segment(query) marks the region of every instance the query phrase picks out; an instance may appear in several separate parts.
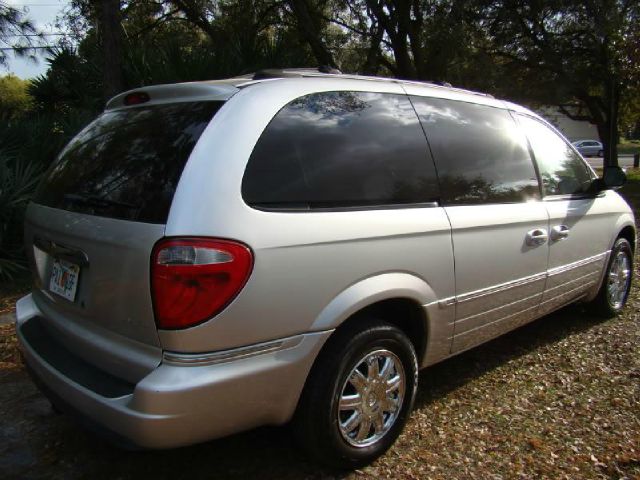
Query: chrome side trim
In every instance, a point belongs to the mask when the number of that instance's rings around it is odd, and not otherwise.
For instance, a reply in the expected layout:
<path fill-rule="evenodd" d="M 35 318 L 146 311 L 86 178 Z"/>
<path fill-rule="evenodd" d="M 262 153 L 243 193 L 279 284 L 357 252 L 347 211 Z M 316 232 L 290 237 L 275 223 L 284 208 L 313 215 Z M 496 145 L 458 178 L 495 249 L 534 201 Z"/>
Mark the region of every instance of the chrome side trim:
<path fill-rule="evenodd" d="M 304 335 L 296 335 L 296 336 L 228 350 L 205 353 L 180 353 L 167 351 L 163 352 L 163 361 L 168 363 L 177 364 L 183 366 L 195 366 L 210 365 L 229 362 L 286 349 L 294 347 L 302 342 Z"/>
<path fill-rule="evenodd" d="M 487 328 L 492 327 L 500 323 L 508 320 L 514 317 L 520 316 L 527 312 L 530 312 L 538 309 L 540 305 L 533 305 L 535 306 L 528 307 L 524 309 L 507 315 L 494 320 L 488 323 L 481 325 L 469 330 L 459 333 L 456 337 L 461 338 L 475 332 L 477 332 Z M 525 322 L 528 323 L 529 321 Z"/>
<path fill-rule="evenodd" d="M 599 261 L 606 257 L 610 253 L 607 251 L 569 264 L 559 266 L 548 270 L 548 275 L 552 276 L 564 273 L 573 269 L 588 265 Z"/>
<path fill-rule="evenodd" d="M 478 317 L 489 314 L 498 312 L 505 309 L 527 302 L 535 301 L 537 298 L 541 299 L 543 295 L 543 292 L 539 292 L 532 295 L 519 299 L 515 301 L 499 305 L 499 306 L 486 310 L 461 318 L 456 318 L 456 325 L 462 324 L 468 320 L 472 320 Z M 485 326 L 495 322 L 500 320 L 498 319 L 483 325 Z M 505 316 L 499 318 L 507 318 L 513 314 L 509 314 Z M 525 311 L 529 309 L 528 307 L 521 311 Z M 540 302 L 536 302 L 536 308 L 539 303 Z"/>
<path fill-rule="evenodd" d="M 553 291 L 561 289 L 565 289 L 569 286 L 573 284 L 579 283 L 580 284 L 577 288 L 582 288 L 587 289 L 592 286 L 596 282 L 594 280 L 587 282 L 586 280 L 590 278 L 599 275 L 599 271 L 595 271 L 580 276 L 576 278 L 567 281 L 559 285 L 554 286 L 546 289 L 545 292 L 545 296 L 552 293 Z M 575 289 L 571 289 L 567 291 L 572 291 Z M 561 297 L 564 293 L 559 294 Z"/>
<path fill-rule="evenodd" d="M 554 296 L 548 299 L 544 299 L 539 305 L 541 312 L 545 315 L 550 312 L 545 311 L 545 306 L 553 303 L 564 297 L 569 297 L 569 300 L 565 301 L 566 304 L 570 303 L 574 300 L 576 300 L 587 293 L 583 291 L 595 283 L 594 281 L 586 286 L 581 285 Z M 560 307 L 554 306 L 553 310 Z M 564 304 L 563 302 L 558 305 Z"/>
<path fill-rule="evenodd" d="M 546 271 L 540 273 L 518 279 L 482 289 L 458 295 L 456 299 L 457 303 L 461 303 L 473 300 L 500 292 L 532 283 L 537 281 L 544 280 L 547 275 Z"/>
<path fill-rule="evenodd" d="M 440 308 L 444 308 L 455 305 L 457 302 L 456 303 L 456 298 L 455 296 L 451 296 L 425 305 L 423 306 L 428 307 L 432 305 L 437 303 Z"/>
<path fill-rule="evenodd" d="M 575 262 L 550 269 L 547 271 L 500 284 L 465 293 L 455 296 L 447 297 L 432 303 L 437 303 L 440 308 L 443 308 L 457 304 L 466 302 L 525 285 L 573 270 L 599 261 L 608 256 L 611 251 L 607 251 Z M 430 306 L 430 303 L 425 306 Z"/>
<path fill-rule="evenodd" d="M 601 192 L 597 194 L 582 193 L 584 194 L 569 194 L 549 195 L 545 196 L 542 200 L 544 202 L 567 201 L 576 200 L 593 200 L 596 198 L 600 198 L 604 196 L 604 192 Z"/>

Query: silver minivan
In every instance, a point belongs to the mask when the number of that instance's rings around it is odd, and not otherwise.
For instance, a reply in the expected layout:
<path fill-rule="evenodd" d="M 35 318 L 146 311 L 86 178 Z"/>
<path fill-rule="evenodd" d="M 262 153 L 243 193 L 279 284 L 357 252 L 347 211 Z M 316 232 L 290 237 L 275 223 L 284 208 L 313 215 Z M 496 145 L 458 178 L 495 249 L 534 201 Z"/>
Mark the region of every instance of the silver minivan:
<path fill-rule="evenodd" d="M 46 174 L 25 218 L 26 247 L 34 275 L 34 291 L 17 303 L 17 333 L 27 368 L 54 405 L 121 443 L 148 448 L 169 448 L 200 442 L 259 426 L 291 423 L 301 446 L 318 461 L 345 469 L 366 464 L 385 452 L 399 435 L 412 409 L 419 370 L 475 346 L 575 301 L 587 302 L 606 317 L 617 314 L 624 306 L 630 286 L 636 235 L 631 209 L 612 188 L 625 182 L 621 169 L 609 167 L 599 179 L 567 140 L 531 110 L 487 95 L 426 83 L 322 73 L 312 70 L 282 70 L 217 81 L 146 87 L 115 96 L 102 114 L 72 140 Z"/>

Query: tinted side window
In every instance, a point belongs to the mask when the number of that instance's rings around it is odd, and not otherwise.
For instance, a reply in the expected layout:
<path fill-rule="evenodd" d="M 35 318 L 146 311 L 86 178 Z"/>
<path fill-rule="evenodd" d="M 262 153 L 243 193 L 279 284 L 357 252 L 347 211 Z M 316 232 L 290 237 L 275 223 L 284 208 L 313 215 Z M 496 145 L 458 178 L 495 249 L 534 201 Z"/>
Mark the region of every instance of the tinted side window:
<path fill-rule="evenodd" d="M 593 177 L 591 172 L 579 155 L 574 152 L 566 141 L 550 128 L 542 123 L 529 117 L 519 115 L 519 120 L 530 142 L 542 181 L 544 195 L 577 194 L 586 193 L 590 187 Z"/>
<path fill-rule="evenodd" d="M 411 97 L 426 132 L 439 175 L 443 202 L 447 204 L 470 204 L 519 202 L 539 198 L 539 185 L 533 164 L 526 144 L 526 140 L 508 111 L 496 108 L 452 100 L 420 97 Z"/>
<path fill-rule="evenodd" d="M 201 134 L 221 105 L 221 102 L 180 103 L 136 107 L 105 112 L 79 133 L 66 147 L 48 171 L 35 196 L 35 202 L 52 207 L 101 216 L 152 223 L 165 223 L 178 181 L 189 156 Z"/>
<path fill-rule="evenodd" d="M 269 124 L 258 141 L 246 168 L 242 188 L 243 197 L 248 204 L 263 208 L 322 208 L 422 203 L 437 200 L 439 196 L 435 171 L 424 135 L 414 111 L 406 96 L 389 94 L 354 92 L 325 92 L 300 97 L 284 107 Z"/>

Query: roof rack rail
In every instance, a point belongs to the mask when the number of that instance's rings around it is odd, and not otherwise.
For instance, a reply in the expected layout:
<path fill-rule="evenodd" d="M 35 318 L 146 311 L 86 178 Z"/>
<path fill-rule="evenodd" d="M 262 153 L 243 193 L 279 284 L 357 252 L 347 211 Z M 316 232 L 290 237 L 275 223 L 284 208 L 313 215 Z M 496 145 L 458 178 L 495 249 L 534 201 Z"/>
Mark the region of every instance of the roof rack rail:
<path fill-rule="evenodd" d="M 410 80 L 406 80 L 394 78 L 371 76 L 352 74 L 344 74 L 338 69 L 326 65 L 315 68 L 295 68 L 267 69 L 261 70 L 247 76 L 250 80 L 249 85 L 256 81 L 269 79 L 286 78 L 317 77 L 323 77 L 340 76 L 340 78 L 351 79 L 390 82 L 405 84 L 412 84 L 436 87 L 448 89 L 468 94 L 494 98 L 493 95 L 455 87 L 451 83 L 444 81 Z"/>
<path fill-rule="evenodd" d="M 341 70 L 325 65 L 315 68 L 295 68 L 273 69 L 264 69 L 254 73 L 252 79 L 255 80 L 259 80 L 275 78 L 302 77 L 306 74 L 320 73 L 325 74 L 342 74 Z"/>
<path fill-rule="evenodd" d="M 341 76 L 342 72 L 339 69 L 332 67 L 328 65 L 322 65 L 317 68 L 318 72 L 328 74 L 340 74 Z"/>

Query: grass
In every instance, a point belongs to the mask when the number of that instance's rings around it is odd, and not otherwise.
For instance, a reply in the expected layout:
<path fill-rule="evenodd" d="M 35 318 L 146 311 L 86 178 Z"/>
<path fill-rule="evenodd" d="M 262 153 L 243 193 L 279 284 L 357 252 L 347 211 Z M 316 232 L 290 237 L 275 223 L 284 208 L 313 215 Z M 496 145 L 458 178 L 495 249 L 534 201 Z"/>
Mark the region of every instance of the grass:
<path fill-rule="evenodd" d="M 12 325 L 0 326 L 0 478 L 126 479 L 131 478 L 181 478 L 290 480 L 297 479 L 521 479 L 538 478 L 561 479 L 640 479 L 640 289 L 637 282 L 632 289 L 627 307 L 620 317 L 604 321 L 582 307 L 572 306 L 422 372 L 415 409 L 402 436 L 387 454 L 370 466 L 354 472 L 330 472 L 308 462 L 301 456 L 285 428 L 264 428 L 200 445 L 162 452 L 131 452 L 120 450 L 79 428 L 66 417 L 55 414 L 27 376 L 19 360 Z M 638 212 L 640 207 L 640 171 L 629 170 L 627 184 L 620 190 Z M 18 294 L 20 287 L 0 291 Z"/>
<path fill-rule="evenodd" d="M 640 153 L 640 140 L 624 140 L 619 143 L 618 148 L 618 154 L 629 154 Z"/>
<path fill-rule="evenodd" d="M 637 224 L 640 216 L 640 169 L 627 169 L 626 173 L 627 177 L 627 181 L 620 191 L 620 192 L 625 198 L 627 200 L 634 211 L 636 216 L 636 222 Z"/>

